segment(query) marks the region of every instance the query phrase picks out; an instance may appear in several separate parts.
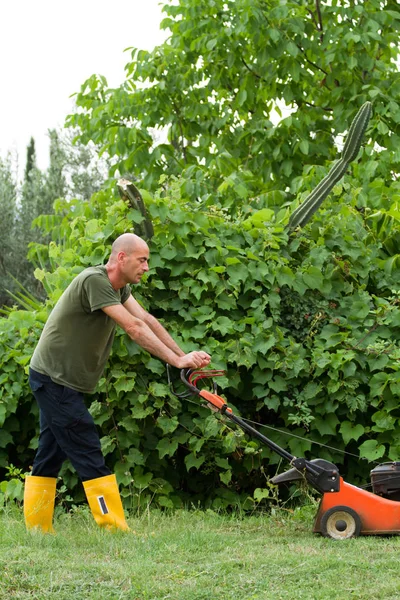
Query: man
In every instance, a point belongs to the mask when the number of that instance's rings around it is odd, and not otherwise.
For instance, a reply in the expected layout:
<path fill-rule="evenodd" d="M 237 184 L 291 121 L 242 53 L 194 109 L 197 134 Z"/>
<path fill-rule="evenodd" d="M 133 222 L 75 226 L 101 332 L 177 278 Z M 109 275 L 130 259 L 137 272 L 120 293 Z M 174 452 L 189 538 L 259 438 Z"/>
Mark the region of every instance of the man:
<path fill-rule="evenodd" d="M 155 317 L 145 311 L 133 297 L 129 285 L 139 283 L 144 273 L 148 271 L 149 249 L 145 241 L 134 234 L 126 233 L 117 238 L 112 246 L 107 265 L 87 268 L 75 278 L 62 295 L 50 315 L 31 360 L 29 381 L 40 410 L 40 437 L 31 475 L 25 479 L 24 512 L 27 528 L 37 527 L 44 531 L 53 531 L 52 524 L 57 476 L 64 460 L 68 457 L 82 481 L 92 514 L 99 525 L 128 529 L 125 519 L 116 479 L 105 464 L 96 427 L 85 405 L 83 393 L 93 393 L 101 376 L 112 346 L 116 324 L 122 327 L 131 339 L 153 355 L 178 368 L 201 368 L 209 364 L 211 357 L 204 351 L 195 351 L 185 354 Z"/>

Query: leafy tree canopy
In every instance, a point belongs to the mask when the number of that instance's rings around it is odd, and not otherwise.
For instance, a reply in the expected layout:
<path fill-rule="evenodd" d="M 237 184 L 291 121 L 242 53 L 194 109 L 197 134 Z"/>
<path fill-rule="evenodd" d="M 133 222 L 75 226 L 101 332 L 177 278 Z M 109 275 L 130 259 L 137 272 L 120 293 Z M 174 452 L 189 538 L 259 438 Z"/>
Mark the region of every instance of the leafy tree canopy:
<path fill-rule="evenodd" d="M 68 123 L 79 128 L 81 142 L 94 141 L 115 160 L 114 171 L 133 174 L 148 189 L 156 189 L 161 173 L 183 176 L 183 192 L 213 204 L 219 201 L 225 206 L 255 202 L 277 203 L 278 197 L 270 192 L 280 190 L 280 200 L 301 190 L 302 176 L 311 168 L 336 158 L 335 143 L 339 143 L 357 109 L 367 100 L 374 102 L 374 121 L 369 131 L 370 145 L 365 158 L 369 163 L 366 179 L 381 177 L 387 184 L 399 167 L 400 79 L 397 65 L 400 10 L 397 2 L 391 0 L 312 2 L 265 0 L 181 0 L 163 6 L 166 17 L 160 26 L 171 34 L 166 42 L 151 52 L 131 48 L 131 60 L 126 66 L 126 80 L 118 89 L 109 89 L 104 77 L 94 75 L 84 83 L 76 98 L 79 111 L 69 117 Z"/>

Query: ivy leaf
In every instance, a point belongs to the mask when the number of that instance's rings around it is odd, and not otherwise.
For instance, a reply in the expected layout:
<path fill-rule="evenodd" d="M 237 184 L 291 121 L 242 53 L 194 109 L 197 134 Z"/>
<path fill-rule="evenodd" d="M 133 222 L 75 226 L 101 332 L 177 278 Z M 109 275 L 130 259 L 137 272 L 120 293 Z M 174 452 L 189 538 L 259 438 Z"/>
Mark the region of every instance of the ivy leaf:
<path fill-rule="evenodd" d="M 357 441 L 365 431 L 364 427 L 360 424 L 353 425 L 350 421 L 344 421 L 341 425 L 339 430 L 342 435 L 345 445 L 349 444 L 349 441 L 353 439 Z"/>
<path fill-rule="evenodd" d="M 135 386 L 135 378 L 131 377 L 129 377 L 131 378 L 121 377 L 114 384 L 114 389 L 118 392 L 128 392 L 133 390 Z"/>
<path fill-rule="evenodd" d="M 359 446 L 360 458 L 365 458 L 370 461 L 374 461 L 378 459 L 383 457 L 386 451 L 384 444 L 380 444 L 375 440 L 368 440 Z"/>
<path fill-rule="evenodd" d="M 269 499 L 271 496 L 271 491 L 267 488 L 256 488 L 253 495 L 254 499 L 258 502 L 260 502 L 265 499 Z"/>
<path fill-rule="evenodd" d="M 234 330 L 234 324 L 230 318 L 223 316 L 221 316 L 213 320 L 212 326 L 215 331 L 218 331 L 223 335 L 230 333 Z"/>
<path fill-rule="evenodd" d="M 394 429 L 396 421 L 395 418 L 388 414 L 386 410 L 380 410 L 372 415 L 372 421 L 376 424 L 371 428 L 373 431 L 382 432 L 388 431 Z"/>
<path fill-rule="evenodd" d="M 287 383 L 284 378 L 279 375 L 276 375 L 273 379 L 268 382 L 268 386 L 276 392 L 278 393 L 287 390 Z"/>
<path fill-rule="evenodd" d="M 225 452 L 229 453 L 233 452 L 236 448 L 239 442 L 238 436 L 234 434 L 236 433 L 230 432 L 223 438 L 223 447 Z"/>
<path fill-rule="evenodd" d="M 157 424 L 162 430 L 164 434 L 172 433 L 177 428 L 179 424 L 178 419 L 176 416 L 172 417 L 160 416 L 157 420 Z"/>
<path fill-rule="evenodd" d="M 335 414 L 331 413 L 326 415 L 325 415 L 323 419 L 319 419 L 316 422 L 316 427 L 321 435 L 336 435 L 336 427 L 340 421 Z"/>
<path fill-rule="evenodd" d="M 203 446 L 205 442 L 205 439 L 201 437 L 202 438 L 197 438 L 196 436 L 192 436 L 192 437 L 189 442 L 189 448 L 196 456 Z"/>
<path fill-rule="evenodd" d="M 178 447 L 178 443 L 176 440 L 167 438 L 162 438 L 158 443 L 156 447 L 156 448 L 159 452 L 159 456 L 161 460 L 164 456 L 173 456 L 176 451 Z"/>
<path fill-rule="evenodd" d="M 109 436 L 105 436 L 100 439 L 101 445 L 101 449 L 103 454 L 106 455 L 112 452 L 115 448 L 115 439 L 114 439 Z"/>
<path fill-rule="evenodd" d="M 205 438 L 208 439 L 217 436 L 220 430 L 220 422 L 216 419 L 214 415 L 210 415 L 205 421 L 204 433 L 203 433 Z"/>
<path fill-rule="evenodd" d="M 228 470 L 224 472 L 220 472 L 219 475 L 220 480 L 226 485 L 227 485 L 230 483 L 232 476 L 232 471 L 230 470 Z"/>
<path fill-rule="evenodd" d="M 170 391 L 168 385 L 156 382 L 151 382 L 149 386 L 149 392 L 152 396 L 159 397 L 169 397 L 170 393 Z"/>
<path fill-rule="evenodd" d="M 263 400 L 264 405 L 268 407 L 271 410 L 278 412 L 278 410 L 280 405 L 280 401 L 279 397 L 274 395 L 275 396 L 269 396 Z"/>
<path fill-rule="evenodd" d="M 323 276 L 320 269 L 314 266 L 310 266 L 307 271 L 303 273 L 303 280 L 309 289 L 313 289 L 320 290 L 323 286 Z"/>
<path fill-rule="evenodd" d="M 339 331 L 338 327 L 329 325 L 324 327 L 320 333 L 320 337 L 325 340 L 324 348 L 330 348 L 336 346 L 341 343 L 342 343 L 346 336 L 346 334 Z"/>
<path fill-rule="evenodd" d="M 22 500 L 24 493 L 24 486 L 23 482 L 19 479 L 14 479 L 14 478 L 7 482 L 5 490 L 5 494 L 9 499 L 13 499 Z"/>
<path fill-rule="evenodd" d="M 137 420 L 131 415 L 125 417 L 119 421 L 119 425 L 127 431 L 136 435 L 139 433 L 139 425 Z M 96 421 L 97 423 L 97 418 Z"/>
<path fill-rule="evenodd" d="M 315 399 L 318 395 L 322 388 L 321 384 L 320 384 L 316 382 L 309 382 L 305 387 L 303 391 L 303 395 L 306 400 L 311 400 Z"/>
<path fill-rule="evenodd" d="M 277 271 L 276 276 L 276 278 L 279 285 L 279 286 L 288 285 L 290 286 L 293 282 L 295 278 L 295 276 L 291 268 L 287 266 L 283 266 Z"/>
<path fill-rule="evenodd" d="M 227 271 L 229 278 L 230 283 L 234 286 L 238 285 L 240 281 L 241 282 L 245 282 L 248 277 L 248 271 L 247 267 L 243 264 L 238 264 L 240 265 L 228 266 Z"/>
<path fill-rule="evenodd" d="M 276 340 L 275 336 L 271 334 L 272 335 L 266 335 L 262 337 L 259 337 L 255 339 L 253 348 L 254 352 L 259 352 L 262 354 L 267 354 L 268 350 L 273 347 L 276 341 Z"/>
<path fill-rule="evenodd" d="M 144 407 L 140 407 L 142 406 L 135 405 L 135 406 L 132 410 L 132 418 L 137 420 L 141 419 L 145 419 L 148 415 L 152 414 L 156 411 L 155 410 L 152 406 Z"/>
<path fill-rule="evenodd" d="M 188 472 L 193 466 L 197 471 L 204 462 L 205 460 L 205 456 L 203 455 L 196 456 L 196 454 L 192 453 L 186 456 L 184 460 L 186 467 L 186 468 Z"/>
<path fill-rule="evenodd" d="M 141 452 L 136 448 L 130 448 L 129 453 L 127 457 L 127 461 L 129 464 L 138 465 L 144 465 L 145 461 L 143 453 Z"/>
<path fill-rule="evenodd" d="M 139 466 L 134 469 L 133 479 L 134 481 L 134 487 L 142 489 L 146 489 L 153 478 L 153 474 L 151 472 L 145 473 L 144 474 L 143 467 Z"/>
<path fill-rule="evenodd" d="M 390 381 L 390 374 L 382 372 L 375 373 L 369 382 L 371 398 L 372 397 L 382 396 L 383 392 Z"/>

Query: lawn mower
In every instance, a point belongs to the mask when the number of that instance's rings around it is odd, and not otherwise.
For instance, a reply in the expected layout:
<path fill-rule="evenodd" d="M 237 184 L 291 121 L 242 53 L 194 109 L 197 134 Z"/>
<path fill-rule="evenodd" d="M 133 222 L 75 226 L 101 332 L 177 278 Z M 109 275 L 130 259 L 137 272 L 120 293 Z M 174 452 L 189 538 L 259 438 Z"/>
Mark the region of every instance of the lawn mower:
<path fill-rule="evenodd" d="M 225 374 L 223 370 L 185 370 L 180 371 L 180 378 L 188 389 L 181 393 L 176 392 L 169 377 L 170 386 L 173 393 L 181 399 L 190 395 L 199 396 L 215 411 L 220 413 L 290 463 L 290 469 L 273 477 L 270 481 L 276 485 L 295 481 L 304 480 L 322 495 L 314 523 L 313 532 L 337 540 L 341 540 L 364 535 L 377 535 L 400 534 L 400 461 L 380 464 L 371 471 L 372 493 L 353 485 L 346 483 L 340 475 L 338 467 L 329 461 L 318 458 L 313 459 L 297 458 L 265 436 L 240 417 L 236 416 L 223 398 L 217 394 L 217 388 L 212 378 Z M 213 390 L 198 388 L 198 382 L 203 379 L 211 379 Z"/>

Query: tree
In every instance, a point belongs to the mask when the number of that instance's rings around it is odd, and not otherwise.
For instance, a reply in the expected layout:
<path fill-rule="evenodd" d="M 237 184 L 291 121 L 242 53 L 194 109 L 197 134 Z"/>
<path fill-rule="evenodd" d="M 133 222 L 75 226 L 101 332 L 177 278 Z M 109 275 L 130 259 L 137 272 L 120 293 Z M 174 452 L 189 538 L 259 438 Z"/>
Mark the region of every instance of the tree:
<path fill-rule="evenodd" d="M 26 166 L 25 169 L 25 180 L 28 179 L 30 173 L 35 166 L 36 168 L 36 157 L 35 142 L 33 137 L 31 137 L 30 140 L 29 144 L 27 148 Z"/>
<path fill-rule="evenodd" d="M 37 216 L 41 214 L 49 214 L 53 213 L 53 204 L 56 199 L 66 197 L 68 190 L 67 179 L 66 181 L 65 170 L 68 159 L 63 143 L 58 132 L 54 129 L 47 132 L 50 139 L 49 156 L 49 166 L 45 174 L 43 186 L 42 195 L 37 204 Z"/>
<path fill-rule="evenodd" d="M 111 167 L 111 162 L 106 154 L 99 156 L 98 150 L 92 142 L 86 145 L 75 139 L 77 136 L 77 131 L 72 129 L 63 129 L 59 134 L 62 145 L 66 158 L 64 166 L 64 174 L 67 180 L 68 188 L 66 197 L 71 198 L 78 198 L 87 201 L 91 198 L 93 194 L 99 191 L 108 177 L 108 173 Z"/>
<path fill-rule="evenodd" d="M 44 228 L 37 225 L 44 219 L 55 218 L 53 207 L 55 201 L 59 198 L 89 200 L 93 194 L 99 190 L 107 177 L 108 167 L 107 157 L 99 158 L 93 145 L 87 147 L 79 143 L 73 144 L 74 133 L 70 130 L 66 131 L 49 130 L 50 145 L 49 152 L 49 166 L 45 171 L 41 171 L 36 164 L 35 141 L 31 137 L 26 154 L 26 163 L 23 182 L 19 184 L 12 172 L 12 165 L 10 157 L 0 163 L 0 204 L 4 217 L 0 227 L 3 233 L 0 243 L 0 268 L 2 273 L 1 284 L 0 306 L 14 302 L 6 290 L 14 292 L 20 289 L 15 279 L 29 292 L 40 298 L 44 298 L 44 291 L 33 275 L 32 262 L 39 260 L 37 251 L 29 252 L 30 245 L 35 241 L 38 249 L 42 244 L 46 249 L 50 239 Z"/>
<path fill-rule="evenodd" d="M 37 239 L 37 233 L 32 228 L 32 224 L 35 218 L 39 216 L 42 212 L 43 207 L 47 204 L 45 190 L 45 175 L 38 167 L 36 163 L 35 148 L 34 140 L 32 137 L 27 148 L 26 161 L 26 166 L 24 174 L 24 178 L 19 191 L 18 211 L 14 231 L 18 247 L 16 258 L 16 263 L 12 271 L 13 276 L 28 290 L 36 295 L 41 295 L 41 287 L 35 279 L 32 272 L 32 266 L 27 257 L 29 245 Z"/>
<path fill-rule="evenodd" d="M 9 154 L 4 161 L 0 159 L 0 212 L 1 216 L 0 225 L 0 306 L 5 303 L 8 297 L 6 290 L 12 287 L 12 282 L 9 273 L 15 269 L 17 246 L 15 235 L 15 226 L 17 211 L 17 191 L 15 177 L 12 170 L 12 164 Z"/>
<path fill-rule="evenodd" d="M 93 76 L 85 82 L 75 98 L 79 111 L 68 117 L 68 124 L 80 128 L 82 143 L 92 140 L 116 161 L 112 171 L 132 172 L 147 189 L 156 189 L 161 174 L 183 175 L 183 193 L 211 203 L 220 202 L 226 206 L 248 204 L 258 198 L 259 204 L 276 202 L 276 196 L 262 196 L 276 190 L 282 191 L 280 202 L 291 198 L 303 188 L 311 169 L 336 158 L 335 141 L 339 143 L 357 109 L 367 100 L 373 100 L 375 119 L 369 131 L 371 143 L 366 152 L 370 165 L 363 178 L 364 189 L 377 176 L 388 182 L 399 167 L 400 108 L 398 102 L 399 75 L 396 63 L 399 50 L 398 33 L 400 8 L 394 0 L 312 2 L 308 0 L 283 2 L 259 0 L 214 0 L 211 4 L 195 0 L 181 0 L 173 5 L 164 5 L 166 16 L 160 27 L 171 30 L 171 38 L 151 52 L 132 49 L 132 60 L 126 67 L 127 79 L 118 89 L 108 89 L 105 77 Z"/>

